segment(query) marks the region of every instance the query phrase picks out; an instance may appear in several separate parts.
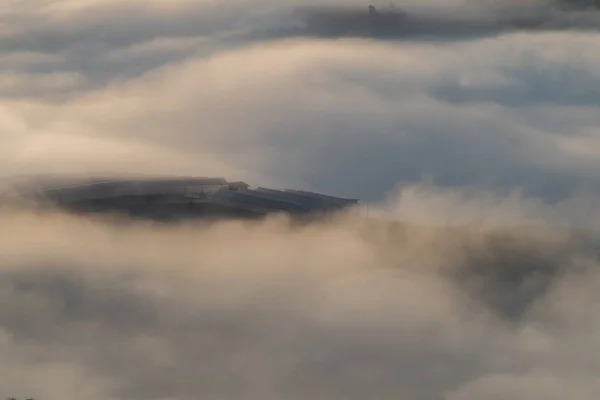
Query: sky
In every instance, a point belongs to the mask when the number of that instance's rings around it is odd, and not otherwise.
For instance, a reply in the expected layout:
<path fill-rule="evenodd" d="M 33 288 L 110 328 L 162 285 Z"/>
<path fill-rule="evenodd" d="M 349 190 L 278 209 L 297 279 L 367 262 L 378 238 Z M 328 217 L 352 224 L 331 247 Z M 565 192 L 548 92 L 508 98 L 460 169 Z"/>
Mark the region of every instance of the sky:
<path fill-rule="evenodd" d="M 0 258 L 0 396 L 46 400 L 81 398 L 93 400 L 298 399 L 533 400 L 598 398 L 599 283 L 596 237 L 574 228 L 595 228 L 600 220 L 596 201 L 600 186 L 600 108 L 598 15 L 594 13 L 555 14 L 545 1 L 529 0 L 526 10 L 508 0 L 478 2 L 455 0 L 395 1 L 412 16 L 415 30 L 383 37 L 354 31 L 334 16 L 353 5 L 366 12 L 366 4 L 354 0 L 324 3 L 263 0 L 20 0 L 0 4 L 0 173 L 3 177 L 44 173 L 130 173 L 218 176 L 262 186 L 299 188 L 362 199 L 382 218 L 362 219 L 353 215 L 299 228 L 278 217 L 259 223 L 228 222 L 207 226 L 189 222 L 174 226 L 30 212 L 1 211 Z M 297 6 L 331 6 L 324 27 L 336 25 L 334 34 L 298 19 Z M 549 15 L 543 30 L 514 28 L 523 15 Z"/>

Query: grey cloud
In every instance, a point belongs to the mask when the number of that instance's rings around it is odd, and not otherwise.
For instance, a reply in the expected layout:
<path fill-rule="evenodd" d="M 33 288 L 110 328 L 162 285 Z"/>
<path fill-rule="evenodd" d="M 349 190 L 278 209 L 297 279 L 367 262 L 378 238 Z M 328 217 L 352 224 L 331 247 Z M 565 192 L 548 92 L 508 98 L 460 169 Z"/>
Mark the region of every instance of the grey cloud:
<path fill-rule="evenodd" d="M 592 155 L 580 153 L 594 141 L 593 130 L 599 121 L 594 98 L 594 50 L 588 50 L 596 35 L 560 35 L 537 36 L 515 35 L 467 44 L 452 44 L 443 49 L 423 44 L 387 44 L 350 40 L 329 42 L 295 40 L 226 50 L 207 58 L 201 56 L 70 98 L 58 104 L 6 103 L 12 112 L 4 125 L 14 130 L 14 150 L 7 155 L 7 169 L 46 169 L 50 159 L 54 170 L 78 168 L 113 168 L 125 172 L 190 173 L 194 170 L 267 184 L 303 186 L 368 200 L 380 200 L 400 182 L 417 181 L 428 175 L 439 184 L 451 186 L 485 185 L 508 191 L 518 187 L 554 202 L 580 188 L 597 190 L 597 162 Z M 132 50 L 153 55 L 160 47 L 180 51 L 198 44 L 194 41 L 161 41 Z M 44 87 L 34 79 L 22 79 L 21 94 L 30 96 Z M 579 48 L 581 52 L 576 59 L 566 58 Z M 50 94 L 62 89 L 44 88 Z M 110 69 L 105 73 L 115 78 Z"/>
<path fill-rule="evenodd" d="M 30 64 L 25 71 L 32 73 L 69 72 L 86 76 L 87 80 L 81 83 L 78 91 L 101 87 L 110 81 L 123 81 L 157 67 L 204 53 L 210 54 L 217 51 L 211 43 L 200 43 L 214 40 L 214 36 L 236 30 L 235 26 L 248 17 L 242 7 L 232 4 L 226 7 L 209 2 L 182 1 L 167 5 L 150 2 L 99 2 L 86 5 L 63 1 L 50 3 L 39 2 L 4 16 L 2 23 L 7 27 L 6 32 L 0 32 L 0 52 L 9 56 L 26 52 L 40 55 L 44 57 L 55 56 L 60 61 L 49 65 Z M 151 47 L 158 42 L 170 41 L 188 42 L 186 46 L 159 46 L 151 52 L 139 52 L 141 46 Z M 22 73 L 24 68 L 18 68 L 4 63 L 0 69 L 8 73 Z M 18 94 L 2 91 L 4 96 Z M 26 92 L 17 97 L 27 96 Z M 37 95 L 43 95 L 41 90 Z"/>
<path fill-rule="evenodd" d="M 478 2 L 436 3 L 431 1 L 415 4 L 408 1 L 399 3 L 399 10 L 395 7 L 381 11 L 375 16 L 369 16 L 365 4 L 344 7 L 340 4 L 323 7 L 318 6 L 301 8 L 297 12 L 298 17 L 305 25 L 300 28 L 279 30 L 279 34 L 325 37 L 361 37 L 394 40 L 464 40 L 501 35 L 511 31 L 565 31 L 589 30 L 593 31 L 597 29 L 600 15 L 595 8 L 570 11 L 557 6 L 553 1 L 541 1 L 519 2 L 502 1 L 494 2 Z"/>
<path fill-rule="evenodd" d="M 232 223 L 213 226 L 156 226 L 108 223 L 60 216 L 2 215 L 3 222 L 13 225 L 13 234 L 0 237 L 0 255 L 3 259 L 1 327 L 4 332 L 0 368 L 26 370 L 15 387 L 9 374 L 1 374 L 1 387 L 52 400 L 69 393 L 63 382 L 74 382 L 75 394 L 87 388 L 89 398 L 135 399 L 254 398 L 293 399 L 310 398 L 359 399 L 372 395 L 385 399 L 405 395 L 417 399 L 466 399 L 478 394 L 526 396 L 531 399 L 544 398 L 538 386 L 540 366 L 561 392 L 572 396 L 579 389 L 597 395 L 593 370 L 577 361 L 575 344 L 593 346 L 591 337 L 580 340 L 585 328 L 573 322 L 587 315 L 589 326 L 598 322 L 582 310 L 574 317 L 572 308 L 592 304 L 597 294 L 594 269 L 574 268 L 580 259 L 596 265 L 588 243 L 565 231 L 540 229 L 536 231 L 457 228 L 450 230 L 371 221 L 368 225 L 353 219 L 293 229 L 277 219 L 258 225 Z M 576 287 L 584 296 L 573 306 L 568 296 Z M 505 302 L 515 304 L 528 312 L 506 313 Z M 564 375 L 564 361 L 578 374 L 577 380 Z M 501 388 L 495 384 L 497 375 L 503 375 Z M 540 279 L 543 286 L 530 284 Z"/>
<path fill-rule="evenodd" d="M 57 2 L 34 2 L 30 5 L 10 6 L 16 10 L 0 17 L 7 28 L 0 34 L 0 52 L 7 54 L 33 53 L 55 56 L 62 61 L 51 64 L 30 64 L 24 71 L 32 73 L 67 72 L 84 76 L 78 89 L 63 90 L 63 94 L 67 95 L 102 86 L 110 82 L 122 82 L 155 68 L 189 59 L 214 55 L 224 48 L 233 48 L 263 41 L 294 37 L 319 36 L 318 32 L 311 33 L 310 29 L 289 29 L 284 26 L 301 22 L 292 10 L 298 5 L 291 2 L 275 3 L 264 1 L 250 5 L 242 1 L 233 2 L 225 6 L 208 1 L 179 1 L 168 5 L 152 2 L 99 2 L 86 5 L 65 1 Z M 511 30 L 509 22 L 505 28 L 495 14 L 470 4 L 457 7 L 424 7 L 401 3 L 410 10 L 415 9 L 414 23 L 409 24 L 418 31 L 402 38 L 433 40 L 432 35 L 444 40 L 451 39 L 454 33 L 476 39 L 490 34 L 496 36 Z M 576 26 L 585 13 L 557 19 Z M 22 73 L 23 69 L 4 64 L 0 68 L 7 73 Z M 162 41 L 188 43 L 180 46 L 155 46 Z M 3 91 L 4 96 L 26 97 L 28 91 L 21 95 L 13 91 Z M 592 12 L 588 24 L 597 26 Z M 139 52 L 144 47 L 157 47 L 152 51 Z M 462 32 L 462 27 L 471 27 L 467 32 Z M 43 96 L 43 88 L 35 94 Z M 364 4 L 353 2 L 364 9 Z M 306 4 L 319 4 L 314 0 Z"/>
<path fill-rule="evenodd" d="M 595 232 L 568 230 L 573 227 L 598 229 L 598 153 L 597 32 L 564 31 L 542 32 L 477 34 L 464 41 L 453 38 L 385 41 L 374 38 L 326 38 L 287 29 L 296 4 L 263 2 L 163 1 L 14 2 L 0 12 L 0 168 L 2 176 L 35 172 L 99 172 L 213 175 L 260 184 L 312 189 L 384 203 L 392 212 L 370 208 L 368 221 L 353 217 L 297 228 L 277 218 L 263 223 L 170 226 L 29 213 L 0 215 L 0 395 L 44 399 L 85 398 L 93 400 L 290 399 L 379 399 L 468 400 L 488 397 L 535 400 L 549 397 L 597 399 L 598 357 L 598 239 Z M 436 24 L 422 27 L 451 29 L 457 22 L 436 6 L 404 4 Z M 576 14 L 573 24 L 580 28 L 596 17 Z M 406 185 L 429 178 L 435 189 Z M 488 24 L 489 14 L 461 17 Z"/>

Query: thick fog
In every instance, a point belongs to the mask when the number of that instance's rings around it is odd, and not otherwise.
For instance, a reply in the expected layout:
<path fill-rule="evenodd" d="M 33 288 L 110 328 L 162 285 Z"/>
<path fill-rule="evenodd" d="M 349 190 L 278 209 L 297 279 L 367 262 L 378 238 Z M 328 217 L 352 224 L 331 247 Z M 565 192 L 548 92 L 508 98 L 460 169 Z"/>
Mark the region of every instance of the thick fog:
<path fill-rule="evenodd" d="M 311 188 L 376 201 L 392 192 L 399 182 L 417 182 L 427 177 L 444 186 L 485 185 L 504 189 L 523 188 L 533 195 L 556 200 L 582 188 L 598 190 L 596 146 L 600 89 L 597 84 L 597 33 L 587 30 L 551 31 L 515 31 L 460 40 L 398 38 L 385 41 L 370 37 L 324 38 L 283 34 L 279 40 L 274 34 L 296 20 L 298 4 L 275 2 L 151 1 L 76 1 L 19 1 L 3 7 L 0 42 L 0 85 L 3 144 L 0 161 L 3 174 L 74 171 L 177 173 L 199 173 L 247 180 L 253 183 Z M 486 7 L 471 4 L 432 2 L 406 4 L 404 8 L 451 18 L 488 19 L 509 0 Z M 354 2 L 337 4 L 366 10 L 366 5 Z"/>
<path fill-rule="evenodd" d="M 414 225 L 351 217 L 298 228 L 278 217 L 261 223 L 228 222 L 208 227 L 200 225 L 157 226 L 141 222 L 89 220 L 58 215 L 3 215 L 0 239 L 2 306 L 0 313 L 0 387 L 4 392 L 43 399 L 85 398 L 93 400 L 130 399 L 379 399 L 593 399 L 598 396 L 598 299 L 597 242 L 590 236 L 542 226 L 504 227 L 493 221 L 495 214 L 510 218 L 526 215 L 527 207 L 501 202 L 492 207 L 482 198 L 463 214 L 485 219 L 470 226 L 435 227 L 414 217 L 434 210 L 440 222 L 455 209 L 456 194 L 431 193 L 421 188 L 396 204 L 394 216 L 412 215 Z"/>
<path fill-rule="evenodd" d="M 596 399 L 600 394 L 598 237 L 600 174 L 599 18 L 595 11 L 559 13 L 546 2 L 396 1 L 418 29 L 382 37 L 345 25 L 324 33 L 300 18 L 303 6 L 338 23 L 337 13 L 366 13 L 368 4 L 357 1 L 320 2 L 176 0 L 27 0 L 0 4 L 0 176 L 47 173 L 174 174 L 224 177 L 257 185 L 300 188 L 362 199 L 371 209 L 300 227 L 278 216 L 263 222 L 164 225 L 145 222 L 20 211 L 0 213 L 0 397 L 103 400 L 332 399 L 501 400 Z"/>

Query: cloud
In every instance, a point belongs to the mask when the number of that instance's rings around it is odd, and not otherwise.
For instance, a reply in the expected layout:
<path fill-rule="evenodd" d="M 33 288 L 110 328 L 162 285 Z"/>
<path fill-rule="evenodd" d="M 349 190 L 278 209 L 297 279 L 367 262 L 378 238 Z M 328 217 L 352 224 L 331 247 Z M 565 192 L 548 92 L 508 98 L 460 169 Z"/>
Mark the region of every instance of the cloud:
<path fill-rule="evenodd" d="M 594 7 L 565 7 L 557 1 L 534 0 L 521 2 L 501 1 L 476 2 L 462 1 L 446 2 L 430 1 L 420 2 L 408 1 L 400 2 L 398 7 L 392 4 L 370 16 L 364 4 L 352 4 L 331 2 L 329 7 L 321 5 L 304 7 L 298 10 L 298 17 L 302 24 L 300 28 L 279 30 L 281 34 L 314 36 L 321 37 L 366 37 L 391 40 L 468 40 L 489 36 L 496 36 L 512 31 L 544 31 L 597 30 L 600 15 Z"/>
<path fill-rule="evenodd" d="M 20 150 L 12 151 L 13 168 L 39 170 L 41 164 L 51 164 L 56 169 L 97 169 L 104 165 L 121 170 L 179 172 L 222 170 L 242 179 L 254 179 L 269 184 L 303 186 L 376 201 L 394 190 L 397 182 L 417 181 L 428 175 L 441 185 L 486 185 L 510 190 L 519 186 L 548 200 L 567 196 L 580 186 L 598 187 L 593 147 L 598 121 L 593 49 L 594 34 L 550 34 L 533 36 L 516 34 L 472 43 L 452 43 L 441 49 L 430 44 L 378 43 L 363 40 L 321 41 L 298 39 L 228 48 L 209 56 L 200 55 L 157 68 L 130 79 L 66 96 L 61 102 L 48 102 L 39 97 L 5 101 L 12 117 L 22 121 L 27 127 Z M 115 146 L 122 145 L 132 157 L 122 158 Z M 187 42 L 166 42 L 165 46 L 187 46 Z M 157 41 L 141 48 L 153 49 Z M 29 86 L 38 82 L 25 80 Z"/>
<path fill-rule="evenodd" d="M 359 399 L 371 394 L 389 400 L 402 395 L 417 399 L 471 399 L 484 394 L 501 398 L 541 399 L 548 393 L 598 395 L 594 369 L 587 361 L 596 358 L 593 307 L 597 294 L 595 239 L 543 226 L 532 230 L 494 227 L 493 223 L 474 227 L 441 228 L 346 218 L 297 228 L 278 218 L 259 223 L 167 226 L 85 219 L 60 215 L 2 214 L 2 224 L 13 227 L 0 236 L 2 303 L 0 322 L 3 332 L 0 386 L 16 394 L 53 400 L 76 393 L 92 398 L 135 399 L 298 398 Z M 520 201 L 507 208 L 519 214 Z M 485 206 L 481 212 L 494 213 L 494 207 Z"/>
<path fill-rule="evenodd" d="M 0 251 L 0 388 L 7 397 L 171 400 L 235 398 L 264 399 L 422 399 L 467 400 L 481 398 L 597 398 L 597 238 L 588 229 L 597 230 L 599 92 L 597 86 L 598 33 L 592 30 L 506 31 L 463 38 L 380 40 L 371 36 L 348 38 L 286 33 L 297 4 L 280 2 L 148 1 L 16 1 L 0 10 L 0 170 L 3 176 L 55 172 L 157 173 L 224 176 L 253 184 L 305 188 L 384 204 L 370 208 L 370 221 L 351 216 L 298 228 L 277 217 L 261 223 L 184 224 L 175 226 L 26 212 L 1 214 Z M 450 11 L 431 1 L 426 5 L 402 4 L 451 27 Z M 490 13 L 460 16 L 488 24 Z M 572 14 L 573 21 L 593 21 L 593 16 Z"/>
<path fill-rule="evenodd" d="M 595 151 L 598 97 L 595 85 L 596 33 L 509 34 L 467 42 L 447 42 L 443 47 L 429 42 L 380 42 L 360 39 L 330 40 L 292 38 L 262 42 L 252 31 L 283 20 L 295 4 L 255 6 L 251 11 L 241 2 L 222 7 L 212 2 L 176 2 L 166 8 L 155 2 L 37 2 L 35 6 L 12 7 L 4 19 L 7 28 L 0 41 L 3 59 L 0 86 L 5 117 L 2 156 L 4 173 L 72 170 L 217 174 L 267 184 L 304 187 L 376 201 L 393 192 L 398 182 L 414 182 L 430 175 L 438 184 L 450 186 L 484 185 L 510 191 L 519 187 L 553 202 L 581 188 L 597 189 Z M 137 14 L 135 23 L 119 22 L 115 15 Z M 19 20 L 38 23 L 17 24 Z"/>

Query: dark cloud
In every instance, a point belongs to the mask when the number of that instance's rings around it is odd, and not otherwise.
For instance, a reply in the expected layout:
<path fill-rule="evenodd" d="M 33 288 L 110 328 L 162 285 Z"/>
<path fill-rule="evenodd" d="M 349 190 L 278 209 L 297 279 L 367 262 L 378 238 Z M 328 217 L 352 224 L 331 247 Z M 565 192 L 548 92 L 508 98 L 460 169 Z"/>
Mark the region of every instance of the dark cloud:
<path fill-rule="evenodd" d="M 473 39 L 504 34 L 513 31 L 558 31 L 597 30 L 600 19 L 600 15 L 594 7 L 562 7 L 550 1 L 542 1 L 518 2 L 500 1 L 495 3 L 491 2 L 463 2 L 434 5 L 425 1 L 422 5 L 400 3 L 400 7 L 383 7 L 371 15 L 366 5 L 357 6 L 312 6 L 296 9 L 296 14 L 302 26 L 296 28 L 280 29 L 279 34 L 325 37 L 362 37 L 378 39 L 429 40 L 435 39 L 443 41 L 448 40 Z"/>
<path fill-rule="evenodd" d="M 16 74 L 24 80 L 35 79 L 28 74 L 65 72 L 87 78 L 61 90 L 69 94 L 99 87 L 113 81 L 122 82 L 158 67 L 187 59 L 213 55 L 225 48 L 234 48 L 250 43 L 294 37 L 359 37 L 375 39 L 395 39 L 429 41 L 436 40 L 480 39 L 487 36 L 497 36 L 520 29 L 561 30 L 594 30 L 598 25 L 596 11 L 549 12 L 545 1 L 534 7 L 492 7 L 488 5 L 460 3 L 451 6 L 438 4 L 432 1 L 416 5 L 402 1 L 397 7 L 405 8 L 411 17 L 398 28 L 385 28 L 361 29 L 363 17 L 367 17 L 366 5 L 355 1 L 349 8 L 320 8 L 317 1 L 308 2 L 305 10 L 290 2 L 272 4 L 265 0 L 250 6 L 242 1 L 234 2 L 225 6 L 208 1 L 182 1 L 166 5 L 153 2 L 128 1 L 119 3 L 111 1 L 76 4 L 70 1 L 52 2 L 35 1 L 28 5 L 7 7 L 12 11 L 0 16 L 4 28 L 0 33 L 0 52 L 6 55 L 18 56 L 24 53 L 55 58 L 52 63 L 3 64 L 1 69 L 9 74 Z M 2 90 L 5 96 L 44 96 L 43 91 Z M 307 20 L 318 20 L 318 23 L 306 26 Z M 123 18 L 130 15 L 135 18 Z"/>

